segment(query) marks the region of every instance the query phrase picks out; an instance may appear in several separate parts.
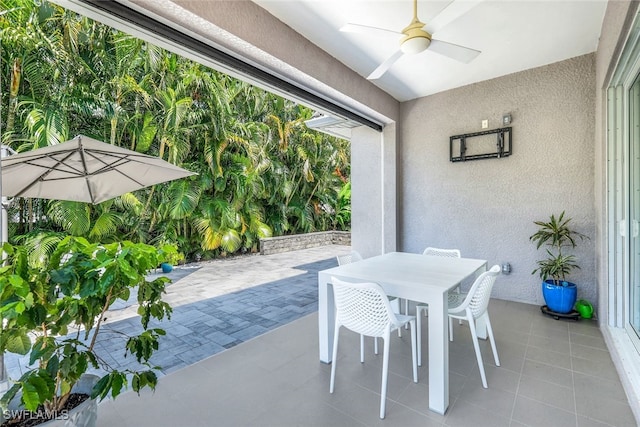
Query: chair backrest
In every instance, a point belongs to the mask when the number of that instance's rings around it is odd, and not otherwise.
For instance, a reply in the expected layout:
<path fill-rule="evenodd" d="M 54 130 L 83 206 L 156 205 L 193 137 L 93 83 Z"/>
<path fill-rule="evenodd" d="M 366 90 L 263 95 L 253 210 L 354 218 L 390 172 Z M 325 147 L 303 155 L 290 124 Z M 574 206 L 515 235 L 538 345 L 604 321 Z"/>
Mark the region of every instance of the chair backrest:
<path fill-rule="evenodd" d="M 491 291 L 497 277 L 500 274 L 501 270 L 499 265 L 494 265 L 490 270 L 483 273 L 477 278 L 471 287 L 467 296 L 463 302 L 459 307 L 461 310 L 469 308 L 474 318 L 477 318 L 484 314 L 487 309 L 489 302 Z"/>
<path fill-rule="evenodd" d="M 350 254 L 342 255 L 337 256 L 336 258 L 339 266 L 341 265 L 348 264 L 354 262 L 359 261 L 363 259 L 361 255 L 356 251 L 352 250 Z"/>
<path fill-rule="evenodd" d="M 441 256 L 446 257 L 453 257 L 460 258 L 461 254 L 460 250 L 456 249 L 444 249 L 432 247 L 428 247 L 423 251 L 423 255 Z"/>
<path fill-rule="evenodd" d="M 340 324 L 357 333 L 368 336 L 381 337 L 393 322 L 397 324 L 397 320 L 391 309 L 388 298 L 382 288 L 377 283 L 356 283 L 344 282 L 332 276 L 333 291 L 336 308 L 336 318 Z"/>

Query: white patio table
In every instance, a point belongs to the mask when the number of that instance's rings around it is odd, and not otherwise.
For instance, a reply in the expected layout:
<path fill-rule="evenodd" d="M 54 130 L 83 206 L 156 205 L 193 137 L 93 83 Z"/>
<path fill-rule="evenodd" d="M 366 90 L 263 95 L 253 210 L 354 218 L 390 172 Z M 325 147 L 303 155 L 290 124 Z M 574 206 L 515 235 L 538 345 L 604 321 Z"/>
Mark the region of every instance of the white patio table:
<path fill-rule="evenodd" d="M 429 308 L 428 324 L 429 336 L 428 364 L 429 368 L 429 409 L 440 414 L 445 414 L 449 404 L 448 345 L 448 292 L 463 280 L 472 275 L 485 271 L 487 262 L 483 260 L 463 258 L 449 258 L 409 253 L 393 252 L 318 272 L 319 296 L 319 356 L 321 362 L 331 363 L 335 320 L 335 310 L 333 292 L 330 282 L 332 277 L 351 282 L 363 281 L 379 283 L 388 295 L 428 304 Z"/>

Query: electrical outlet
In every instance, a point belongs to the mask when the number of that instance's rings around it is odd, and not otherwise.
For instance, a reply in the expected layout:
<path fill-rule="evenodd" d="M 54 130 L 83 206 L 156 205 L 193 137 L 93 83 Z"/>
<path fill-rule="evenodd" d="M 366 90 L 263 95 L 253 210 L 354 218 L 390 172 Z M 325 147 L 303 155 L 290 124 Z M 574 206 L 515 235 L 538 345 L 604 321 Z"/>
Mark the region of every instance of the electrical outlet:
<path fill-rule="evenodd" d="M 481 127 L 482 125 L 482 129 L 487 129 L 489 127 L 488 124 L 488 120 L 482 120 Z"/>

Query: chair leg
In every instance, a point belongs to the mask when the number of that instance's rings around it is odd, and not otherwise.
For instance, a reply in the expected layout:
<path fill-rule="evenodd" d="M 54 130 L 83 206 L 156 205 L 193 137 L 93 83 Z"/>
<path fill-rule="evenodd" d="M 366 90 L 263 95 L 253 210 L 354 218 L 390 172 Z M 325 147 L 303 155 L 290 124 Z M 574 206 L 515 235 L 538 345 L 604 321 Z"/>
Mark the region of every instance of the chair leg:
<path fill-rule="evenodd" d="M 409 300 L 407 299 L 405 299 L 405 315 L 409 315 Z M 406 329 L 408 329 L 409 326 L 407 322 L 404 327 Z"/>
<path fill-rule="evenodd" d="M 416 316 L 416 320 L 412 320 L 409 322 L 411 326 L 411 330 L 410 331 L 411 335 L 412 351 L 412 357 L 413 379 L 414 383 L 418 382 L 417 364 L 416 355 L 416 349 L 417 339 L 416 337 L 417 333 L 416 322 L 420 322 L 419 316 Z M 416 313 L 417 315 L 420 313 Z"/>
<path fill-rule="evenodd" d="M 457 294 L 460 294 L 461 293 L 461 289 L 460 284 L 458 284 L 455 290 Z M 462 319 L 458 319 L 458 324 L 461 325 L 462 325 Z"/>
<path fill-rule="evenodd" d="M 383 366 L 382 379 L 381 390 L 380 413 L 380 418 L 385 419 L 386 401 L 387 388 L 388 376 L 389 354 L 389 349 L 390 339 L 389 332 L 388 332 L 383 338 L 383 343 L 384 347 L 383 352 Z"/>
<path fill-rule="evenodd" d="M 498 355 L 497 348 L 495 342 L 494 334 L 493 333 L 491 324 L 490 319 L 487 313 L 485 313 L 486 323 L 487 330 L 491 345 L 493 354 L 494 355 L 494 359 L 496 366 L 500 366 L 500 363 Z"/>
<path fill-rule="evenodd" d="M 340 325 L 336 323 L 334 334 L 334 339 L 332 359 L 331 375 L 330 382 L 330 393 L 333 393 L 334 389 L 335 381 L 335 375 L 337 362 L 338 342 Z"/>
<path fill-rule="evenodd" d="M 397 314 L 402 314 L 401 311 L 401 299 L 399 298 L 394 298 L 394 299 L 391 304 L 392 308 L 392 311 Z M 398 328 L 398 337 L 401 337 L 401 328 Z"/>
<path fill-rule="evenodd" d="M 482 383 L 484 388 L 488 388 L 482 357 L 479 346 L 478 339 L 476 332 L 475 322 L 472 316 L 468 314 L 468 319 L 470 328 L 471 336 L 476 354 L 476 357 L 481 377 Z"/>
<path fill-rule="evenodd" d="M 416 306 L 416 324 L 417 346 L 417 365 L 422 367 L 421 359 L 422 353 L 421 349 L 422 345 L 422 340 L 421 323 L 420 313 L 427 310 L 420 306 Z"/>
<path fill-rule="evenodd" d="M 360 337 L 360 359 L 361 363 L 364 363 L 364 335 L 361 334 Z"/>

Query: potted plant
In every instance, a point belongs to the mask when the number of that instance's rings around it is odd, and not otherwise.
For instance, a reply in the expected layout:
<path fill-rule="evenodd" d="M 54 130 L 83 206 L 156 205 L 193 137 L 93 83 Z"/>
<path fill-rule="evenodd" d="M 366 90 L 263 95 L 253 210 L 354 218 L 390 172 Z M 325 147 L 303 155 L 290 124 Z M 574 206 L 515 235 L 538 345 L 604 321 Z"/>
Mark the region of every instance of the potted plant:
<path fill-rule="evenodd" d="M 179 252 L 176 244 L 166 243 L 162 244 L 159 250 L 161 255 L 161 261 L 160 266 L 163 273 L 168 273 L 172 271 L 174 266 L 178 265 L 180 262 L 184 261 L 185 258 L 183 253 Z"/>
<path fill-rule="evenodd" d="M 575 255 L 566 253 L 567 248 L 573 249 L 577 246 L 576 239 L 584 240 L 587 236 L 574 230 L 570 226 L 571 218 L 565 218 L 564 210 L 559 216 L 552 215 L 548 221 L 533 221 L 538 227 L 538 231 L 530 236 L 530 241 L 535 242 L 537 250 L 546 245 L 547 258 L 537 261 L 538 267 L 532 271 L 532 274 L 538 273 L 542 281 L 543 296 L 548 309 L 555 313 L 568 313 L 572 311 L 576 300 L 577 288 L 574 283 L 567 281 L 567 278 L 573 270 L 580 268 L 576 261 Z"/>
<path fill-rule="evenodd" d="M 166 333 L 163 329 L 149 328 L 151 317 L 159 320 L 170 316 L 171 307 L 161 299 L 168 279 L 163 277 L 148 282 L 145 275 L 159 264 L 160 252 L 152 246 L 125 242 L 100 245 L 90 243 L 83 238 L 67 237 L 60 242 L 52 254 L 37 265 L 30 264 L 26 248 L 5 244 L 3 250 L 6 257 L 5 266 L 0 268 L 0 318 L 5 320 L 0 336 L 0 351 L 29 355 L 30 369 L 17 379 L 0 400 L 5 415 L 40 419 L 63 418 L 66 426 L 75 416 L 67 404 L 73 399 L 74 386 L 85 385 L 86 379 L 83 375 L 92 367 L 107 373 L 91 382 L 85 388 L 94 411 L 89 410 L 88 419 L 71 425 L 94 425 L 97 411 L 95 399 L 119 395 L 129 384 L 136 393 L 145 387 L 155 388 L 158 378 L 148 360 L 159 346 L 158 338 Z M 118 299 L 128 299 L 132 289 L 137 291 L 142 332 L 136 336 L 128 336 L 123 341 L 122 351 L 135 357 L 142 366 L 141 370 L 119 370 L 109 365 L 96 351 L 96 343 L 108 309 Z M 19 408 L 8 406 L 16 403 L 21 404 Z"/>

